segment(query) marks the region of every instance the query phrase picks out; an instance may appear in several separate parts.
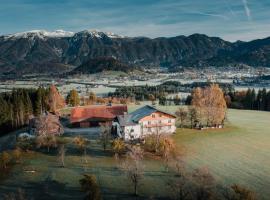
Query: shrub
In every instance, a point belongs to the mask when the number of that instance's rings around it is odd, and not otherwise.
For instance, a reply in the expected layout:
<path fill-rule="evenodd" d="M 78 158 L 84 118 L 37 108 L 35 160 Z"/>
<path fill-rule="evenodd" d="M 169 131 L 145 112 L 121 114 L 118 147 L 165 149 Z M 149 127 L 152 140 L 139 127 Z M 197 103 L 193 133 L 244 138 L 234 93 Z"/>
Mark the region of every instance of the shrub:
<path fill-rule="evenodd" d="M 103 199 L 101 197 L 100 189 L 97 183 L 96 177 L 93 175 L 86 174 L 85 173 L 84 178 L 80 179 L 80 183 L 82 191 L 86 193 L 85 199 L 90 200 L 99 200 Z"/>

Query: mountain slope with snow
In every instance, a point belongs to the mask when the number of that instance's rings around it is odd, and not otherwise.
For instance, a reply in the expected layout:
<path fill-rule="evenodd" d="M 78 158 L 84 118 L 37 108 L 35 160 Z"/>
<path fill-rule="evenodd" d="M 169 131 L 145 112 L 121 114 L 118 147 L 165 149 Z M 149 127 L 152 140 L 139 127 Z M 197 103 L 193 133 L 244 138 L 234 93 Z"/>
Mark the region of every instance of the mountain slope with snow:
<path fill-rule="evenodd" d="M 171 68 L 179 66 L 187 67 L 224 66 L 241 64 L 245 64 L 253 66 L 261 66 L 270 67 L 270 38 L 256 40 L 249 42 L 239 42 L 231 43 L 216 37 L 210 37 L 200 34 L 194 34 L 190 36 L 180 36 L 168 38 L 158 38 L 152 39 L 144 37 L 125 37 L 110 33 L 93 30 L 86 30 L 76 33 L 59 30 L 50 32 L 37 30 L 8 35 L 0 36 L 0 74 L 12 74 L 19 75 L 27 73 L 60 73 L 68 71 L 87 62 L 92 59 L 113 57 L 120 62 L 130 65 L 135 64 L 139 66 L 146 67 L 159 66 Z"/>

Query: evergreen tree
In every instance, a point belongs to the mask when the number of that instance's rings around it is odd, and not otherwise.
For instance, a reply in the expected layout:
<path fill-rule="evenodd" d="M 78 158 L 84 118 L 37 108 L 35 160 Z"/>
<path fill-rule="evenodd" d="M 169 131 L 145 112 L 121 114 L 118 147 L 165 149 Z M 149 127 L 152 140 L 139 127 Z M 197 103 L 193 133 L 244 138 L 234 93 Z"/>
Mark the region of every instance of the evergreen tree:
<path fill-rule="evenodd" d="M 180 105 L 181 104 L 181 100 L 179 96 L 180 95 L 176 95 L 174 99 L 174 104 L 176 105 Z"/>
<path fill-rule="evenodd" d="M 0 96 L 0 106 L 1 104 L 0 109 L 0 127 L 4 125 L 8 122 L 9 118 L 9 114 L 8 116 L 9 110 L 8 103 L 6 101 L 3 97 L 4 96 Z"/>

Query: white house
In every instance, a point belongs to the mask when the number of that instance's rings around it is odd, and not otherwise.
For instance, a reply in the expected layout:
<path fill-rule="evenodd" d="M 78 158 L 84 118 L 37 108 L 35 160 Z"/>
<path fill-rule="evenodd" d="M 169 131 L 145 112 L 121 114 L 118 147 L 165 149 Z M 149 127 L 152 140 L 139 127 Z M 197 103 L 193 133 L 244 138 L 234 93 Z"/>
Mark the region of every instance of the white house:
<path fill-rule="evenodd" d="M 171 114 L 157 109 L 151 106 L 147 105 L 129 114 L 119 115 L 116 118 L 113 124 L 114 130 L 116 130 L 118 136 L 122 138 L 127 141 L 130 140 L 142 138 L 147 135 L 152 134 L 173 134 L 176 130 L 175 121 L 176 117 Z"/>

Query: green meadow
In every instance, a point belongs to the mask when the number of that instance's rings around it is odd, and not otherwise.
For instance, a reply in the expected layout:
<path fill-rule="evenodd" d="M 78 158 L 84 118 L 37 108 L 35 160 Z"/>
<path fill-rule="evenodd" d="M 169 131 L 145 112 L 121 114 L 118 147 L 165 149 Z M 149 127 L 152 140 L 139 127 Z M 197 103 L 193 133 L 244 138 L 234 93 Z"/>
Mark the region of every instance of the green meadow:
<path fill-rule="evenodd" d="M 184 129 L 178 129 L 176 134 L 173 137 L 181 150 L 185 152 L 183 159 L 190 170 L 202 167 L 207 167 L 215 179 L 217 184 L 226 185 L 228 186 L 235 183 L 246 186 L 257 192 L 259 199 L 269 199 L 270 191 L 270 113 L 264 112 L 233 110 L 229 110 L 228 115 L 229 122 L 225 129 L 215 130 L 207 130 L 203 131 Z M 115 160 L 111 152 L 109 151 L 104 152 L 98 142 L 93 140 L 87 150 L 88 155 L 86 164 L 82 164 L 80 154 L 74 146 L 70 144 L 67 148 L 66 159 L 66 167 L 61 169 L 56 150 L 48 154 L 45 152 L 39 152 L 27 153 L 24 157 L 22 164 L 15 165 L 6 176 L 1 176 L 0 187 L 0 194 L 8 193 L 20 188 L 24 189 L 28 196 L 40 199 L 82 199 L 83 194 L 80 190 L 79 184 L 79 180 L 84 173 L 88 173 L 95 174 L 101 189 L 104 199 L 136 199 L 132 195 L 132 186 L 122 171 L 118 170 L 119 161 Z M 139 187 L 139 199 L 150 198 L 165 199 L 171 194 L 168 184 L 174 175 L 166 172 L 165 168 L 162 161 L 155 159 L 146 158 L 144 161 L 145 169 L 145 175 Z M 177 107 L 159 107 L 165 111 L 174 112 Z M 137 106 L 130 106 L 129 111 L 134 110 Z"/>

